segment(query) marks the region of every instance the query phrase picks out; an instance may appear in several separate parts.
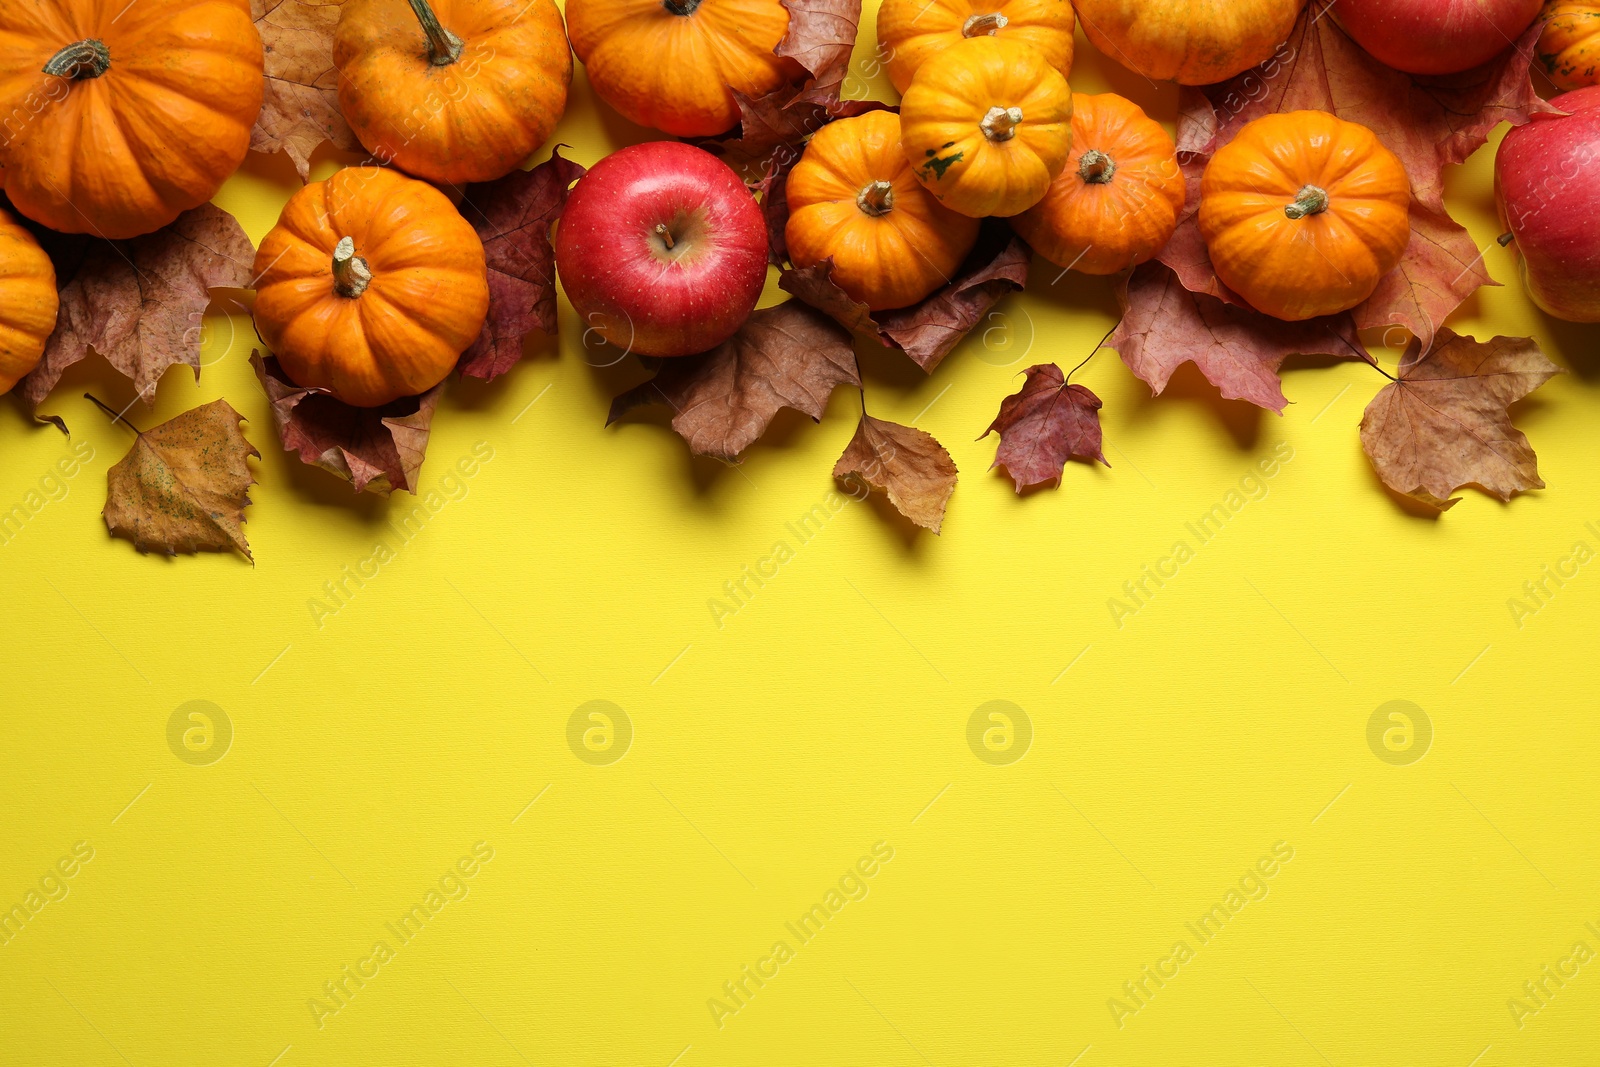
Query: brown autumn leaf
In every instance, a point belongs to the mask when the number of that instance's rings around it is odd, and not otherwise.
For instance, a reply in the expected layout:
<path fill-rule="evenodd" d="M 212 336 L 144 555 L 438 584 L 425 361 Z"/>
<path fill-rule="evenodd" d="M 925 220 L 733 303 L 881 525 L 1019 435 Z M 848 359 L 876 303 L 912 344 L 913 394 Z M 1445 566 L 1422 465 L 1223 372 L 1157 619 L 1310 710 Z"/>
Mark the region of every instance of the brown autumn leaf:
<path fill-rule="evenodd" d="M 238 427 L 244 416 L 221 398 L 181 414 L 149 430 L 136 432 L 138 437 L 125 457 L 108 470 L 104 518 L 111 534 L 129 539 L 140 552 L 159 551 L 169 554 L 237 550 L 253 560 L 243 529 L 243 509 L 249 504 L 248 491 L 254 480 L 247 457 L 261 457 Z"/>
<path fill-rule="evenodd" d="M 873 489 L 885 492 L 893 506 L 910 521 L 939 534 L 946 507 L 956 485 L 958 472 L 952 457 L 932 436 L 918 429 L 863 415 L 855 434 L 833 469 L 833 476 L 842 482 L 856 477 Z"/>
<path fill-rule="evenodd" d="M 465 376 L 489 380 L 506 372 L 521 359 L 523 337 L 537 328 L 550 335 L 556 332 L 556 297 L 554 255 L 550 240 L 551 227 L 564 209 L 571 185 L 586 172 L 581 165 L 561 157 L 558 148 L 549 160 L 527 171 L 517 170 L 495 181 L 469 185 L 458 208 L 482 238 L 487 259 L 490 304 L 483 332 L 461 356 L 456 367 Z"/>
<path fill-rule="evenodd" d="M 793 59 L 811 75 L 797 101 L 827 105 L 838 100 L 840 87 L 847 73 L 851 55 L 857 36 L 861 13 L 861 0 L 780 0 L 790 15 L 788 30 L 773 51 L 778 55 Z"/>
<path fill-rule="evenodd" d="M 339 19 L 342 0 L 313 3 L 306 0 L 251 0 L 252 11 L 265 51 L 265 89 L 263 107 L 252 132 L 250 149 L 264 153 L 285 152 L 291 158 L 302 181 L 308 180 L 310 156 L 324 140 L 345 151 L 361 151 L 362 145 L 341 114 L 337 97 L 338 73 L 332 59 L 333 33 Z"/>
<path fill-rule="evenodd" d="M 215 288 L 247 288 L 252 280 L 253 245 L 233 216 L 209 203 L 179 215 L 173 223 L 150 234 L 124 241 L 56 235 L 37 230 L 55 265 L 61 300 L 57 323 L 39 365 L 16 385 L 18 394 L 35 409 L 49 394 L 67 368 L 85 358 L 91 346 L 131 381 L 148 404 L 161 377 L 174 364 L 189 365 L 199 377 L 203 316 Z"/>
<path fill-rule="evenodd" d="M 1061 369 L 1053 363 L 1028 367 L 1022 389 L 1002 401 L 998 415 L 982 437 L 998 431 L 1001 438 L 993 467 L 1006 467 L 1019 494 L 1027 487 L 1053 482 L 1059 487 L 1067 462 L 1074 457 L 1108 464 L 1102 452 L 1101 400 L 1085 386 L 1067 383 Z"/>
<path fill-rule="evenodd" d="M 1507 408 L 1562 371 L 1545 357 L 1533 339 L 1498 337 L 1484 343 L 1441 327 L 1433 347 L 1425 351 L 1419 340 L 1413 339 L 1401 363 L 1398 380 L 1385 387 L 1368 406 L 1361 423 L 1362 444 L 1380 478 L 1392 490 L 1445 511 L 1460 500 L 1452 495 L 1466 485 L 1476 485 L 1505 502 L 1516 492 L 1545 487 L 1537 472 L 1537 458 L 1525 436 L 1514 427 Z"/>
<path fill-rule="evenodd" d="M 359 408 L 342 403 L 323 390 L 302 388 L 289 381 L 275 358 L 252 351 L 251 362 L 271 404 L 273 418 L 286 451 L 295 452 L 303 463 L 320 467 L 352 483 L 356 492 L 367 491 L 385 495 L 398 489 L 417 493 L 417 477 L 425 455 L 433 416 L 444 387 L 444 382 L 420 396 L 401 398 L 379 408 Z"/>
<path fill-rule="evenodd" d="M 665 361 L 657 377 L 615 398 L 608 419 L 608 426 L 630 410 L 643 404 L 664 403 L 675 411 L 671 426 L 685 439 L 693 453 L 732 462 L 764 433 L 781 407 L 793 408 L 819 422 L 836 385 L 861 385 L 850 334 L 826 316 L 798 301 L 792 300 L 773 307 L 757 310 L 732 338 L 703 355 Z"/>

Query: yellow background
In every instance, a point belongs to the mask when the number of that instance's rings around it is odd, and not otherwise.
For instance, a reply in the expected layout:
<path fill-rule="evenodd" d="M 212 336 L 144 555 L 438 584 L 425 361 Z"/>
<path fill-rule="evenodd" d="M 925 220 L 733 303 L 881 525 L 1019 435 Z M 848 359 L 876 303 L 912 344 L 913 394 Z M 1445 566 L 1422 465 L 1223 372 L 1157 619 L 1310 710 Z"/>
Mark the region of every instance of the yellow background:
<path fill-rule="evenodd" d="M 105 472 L 131 441 L 79 396 L 87 388 L 120 407 L 132 394 L 97 357 L 69 373 L 48 404 L 95 456 L 0 552 L 13 633 L 0 652 L 9 701 L 0 725 L 0 906 L 16 904 L 81 840 L 95 855 L 0 953 L 0 1063 L 24 1065 L 1033 1065 L 1575 1065 L 1599 1063 L 1600 963 L 1590 962 L 1519 1029 L 1506 1002 L 1600 927 L 1594 663 L 1600 568 L 1590 564 L 1519 626 L 1506 603 L 1581 540 L 1600 549 L 1595 330 L 1557 325 L 1531 308 L 1494 236 L 1490 148 L 1450 175 L 1451 204 L 1507 287 L 1483 290 L 1451 322 L 1462 333 L 1534 335 L 1571 370 L 1515 409 L 1551 488 L 1504 505 L 1473 492 L 1443 519 L 1416 513 L 1385 494 L 1360 451 L 1356 425 L 1384 379 L 1361 365 L 1291 367 L 1284 418 L 1226 402 L 1187 371 L 1157 400 L 1106 351 L 1078 377 L 1103 398 L 1109 469 L 1072 464 L 1060 489 L 1017 498 L 979 435 L 1032 362 L 1077 363 L 1115 321 L 1110 285 L 1036 264 L 1031 285 L 930 377 L 887 353 L 863 352 L 870 409 L 934 433 L 962 470 L 942 537 L 910 533 L 873 504 L 850 503 L 804 545 L 786 527 L 832 491 L 829 469 L 855 428 L 857 396 L 841 389 L 820 426 L 787 415 L 738 470 L 695 461 L 657 418 L 604 429 L 607 404 L 638 370 L 594 367 L 573 314 L 503 381 L 453 384 L 438 414 L 421 485 L 455 495 L 320 627 L 308 603 L 364 559 L 416 499 L 363 497 L 281 451 L 250 367 L 250 320 L 213 305 L 201 382 L 175 369 L 142 425 L 226 396 L 262 452 L 247 530 L 257 558 L 141 556 L 101 524 Z M 4 405 L 0 508 L 25 499 L 70 443 Z M 296 182 L 285 159 L 253 157 L 217 198 L 259 241 Z M 567 746 L 567 719 L 589 700 L 614 701 L 632 724 L 631 750 L 608 767 L 582 763 Z M 596 105 L 580 71 L 559 137 L 585 165 L 644 134 Z M 989 700 L 1013 701 L 1032 722 L 1031 750 L 1007 767 L 981 762 L 966 741 L 969 716 Z M 1435 732 L 1425 759 L 1391 766 L 1367 747 L 1368 717 L 1397 698 L 1422 707 Z M 224 759 L 196 767 L 168 748 L 168 719 L 193 699 L 223 708 L 235 733 Z M 785 930 L 880 840 L 895 853 L 809 945 Z M 1295 853 L 1209 945 L 1185 930 L 1280 841 Z M 409 945 L 386 930 L 480 841 L 494 854 Z M 1294 457 L 1208 545 L 1185 530 L 1283 443 Z M 1081 38 L 1075 88 L 1125 92 L 1170 123 L 1177 99 L 1102 61 Z M 1183 538 L 1196 556 L 1120 629 L 1106 603 Z M 781 939 L 796 954 L 720 1029 L 706 1004 Z M 796 555 L 719 629 L 707 604 L 782 539 Z M 1195 957 L 1119 1028 L 1107 1003 L 1182 940 Z M 395 955 L 319 1028 L 308 1003 L 382 939 Z M 856 56 L 855 93 L 893 97 L 873 68 L 870 4 Z M 493 454 L 470 479 L 442 481 L 481 441 Z"/>

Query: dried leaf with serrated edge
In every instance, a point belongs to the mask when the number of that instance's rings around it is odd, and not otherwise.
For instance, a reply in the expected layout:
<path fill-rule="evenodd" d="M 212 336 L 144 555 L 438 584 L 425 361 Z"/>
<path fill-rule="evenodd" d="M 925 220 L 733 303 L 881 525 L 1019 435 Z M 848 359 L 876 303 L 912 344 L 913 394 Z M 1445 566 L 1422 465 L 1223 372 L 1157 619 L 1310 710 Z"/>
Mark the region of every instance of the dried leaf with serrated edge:
<path fill-rule="evenodd" d="M 140 552 L 158 550 L 169 554 L 236 550 L 253 559 L 243 529 L 243 509 L 249 504 L 248 491 L 254 480 L 247 457 L 261 457 L 238 427 L 244 416 L 220 399 L 191 410 L 138 435 L 127 455 L 108 470 L 104 518 L 111 534 L 129 539 Z"/>
<path fill-rule="evenodd" d="M 955 488 L 958 472 L 952 457 L 932 436 L 918 429 L 863 415 L 855 434 L 833 469 L 833 476 L 842 482 L 856 476 L 874 490 L 884 491 L 895 508 L 913 523 L 939 534 L 947 504 Z"/>
<path fill-rule="evenodd" d="M 1001 437 L 993 467 L 1006 467 L 1019 494 L 1027 487 L 1052 482 L 1059 486 L 1067 462 L 1075 457 L 1107 464 L 1102 449 L 1102 430 L 1099 419 L 1100 399 L 1086 387 L 1067 383 L 1059 367 L 1051 363 L 1027 368 L 1022 389 L 1002 401 L 998 415 L 983 436 L 997 431 Z"/>
<path fill-rule="evenodd" d="M 1419 340 L 1413 339 L 1403 359 L 1397 381 L 1385 387 L 1368 406 L 1361 424 L 1361 442 L 1381 480 L 1393 490 L 1444 511 L 1459 501 L 1452 495 L 1465 485 L 1476 485 L 1503 501 L 1520 491 L 1545 487 L 1537 472 L 1537 458 L 1525 436 L 1514 427 L 1507 409 L 1560 372 L 1532 339 L 1499 337 L 1483 343 L 1441 327 L 1434 346 L 1425 353 Z"/>
<path fill-rule="evenodd" d="M 340 111 L 337 96 L 338 72 L 332 60 L 333 34 L 340 17 L 342 0 L 311 4 L 302 0 L 251 0 L 253 15 L 265 52 L 265 89 L 263 105 L 251 135 L 251 150 L 266 153 L 285 152 L 291 159 L 302 181 L 308 180 L 310 155 L 325 140 L 345 151 L 360 151 L 362 146 Z"/>
<path fill-rule="evenodd" d="M 247 288 L 252 279 L 253 245 L 233 216 L 209 203 L 181 214 L 173 223 L 148 235 L 117 242 L 39 233 L 55 264 L 61 300 L 57 323 L 39 365 L 18 383 L 17 392 L 35 408 L 49 395 L 67 368 L 85 358 L 91 345 L 117 370 L 131 379 L 145 403 L 153 402 L 153 392 L 164 371 L 176 364 L 190 365 L 199 376 L 203 318 L 213 288 Z"/>
<path fill-rule="evenodd" d="M 861 12 L 861 0 L 780 0 L 789 13 L 788 30 L 773 51 L 778 55 L 792 59 L 812 75 L 798 101 L 826 104 L 839 98 L 839 89 L 846 75 L 857 35 Z"/>
<path fill-rule="evenodd" d="M 644 404 L 664 403 L 674 409 L 673 428 L 687 441 L 692 452 L 732 462 L 763 434 L 780 408 L 789 407 L 819 421 L 835 386 L 842 384 L 861 385 L 850 334 L 820 312 L 794 300 L 756 311 L 732 338 L 703 355 L 667 361 L 655 378 L 617 397 L 612 403 L 608 425 L 633 408 Z"/>
<path fill-rule="evenodd" d="M 549 229 L 564 209 L 571 185 L 586 172 L 581 165 L 561 157 L 558 148 L 549 160 L 527 171 L 517 170 L 495 181 L 468 186 L 459 208 L 483 241 L 487 261 L 490 302 L 483 332 L 458 360 L 457 369 L 465 376 L 488 380 L 506 372 L 521 359 L 523 337 L 536 329 L 554 335 L 556 328 L 556 297 L 554 257 Z"/>
<path fill-rule="evenodd" d="M 433 415 L 444 387 L 444 382 L 420 396 L 401 398 L 377 408 L 358 408 L 343 403 L 323 390 L 302 388 L 289 381 L 276 360 L 253 351 L 250 360 L 270 400 L 273 417 L 285 450 L 296 453 L 303 463 L 320 467 L 352 483 L 356 492 L 368 491 L 385 495 L 397 489 L 417 493 L 417 476 L 425 455 Z"/>

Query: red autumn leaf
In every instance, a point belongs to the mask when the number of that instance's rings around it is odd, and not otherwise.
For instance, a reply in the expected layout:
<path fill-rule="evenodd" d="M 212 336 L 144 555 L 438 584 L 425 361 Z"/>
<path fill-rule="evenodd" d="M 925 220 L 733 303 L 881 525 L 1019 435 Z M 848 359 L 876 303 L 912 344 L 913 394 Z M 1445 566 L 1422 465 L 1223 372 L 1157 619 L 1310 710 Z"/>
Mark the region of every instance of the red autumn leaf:
<path fill-rule="evenodd" d="M 324 390 L 302 388 L 289 381 L 275 358 L 252 352 L 251 361 L 271 403 L 273 418 L 286 451 L 295 452 L 303 463 L 320 467 L 352 483 L 356 492 L 369 491 L 385 495 L 397 489 L 417 493 L 417 478 L 426 450 L 433 415 L 445 384 L 442 383 L 418 397 L 401 398 L 379 408 L 357 408 L 337 400 Z"/>
<path fill-rule="evenodd" d="M 857 478 L 873 489 L 885 492 L 892 505 L 905 517 L 936 534 L 940 532 L 945 510 L 957 482 L 958 471 L 952 457 L 932 436 L 918 429 L 863 415 L 855 434 L 834 468 L 833 476 L 844 483 Z"/>
<path fill-rule="evenodd" d="M 998 415 L 983 436 L 998 432 L 1001 439 L 993 467 L 1006 467 L 1019 494 L 1027 487 L 1052 482 L 1059 486 L 1067 462 L 1075 457 L 1107 464 L 1102 449 L 1102 430 L 1098 415 L 1103 403 L 1093 392 L 1080 385 L 1068 384 L 1060 368 L 1052 363 L 1027 368 L 1022 389 L 1002 401 Z"/>
<path fill-rule="evenodd" d="M 1441 327 L 1433 347 L 1427 350 L 1414 338 L 1403 359 L 1397 381 L 1385 387 L 1369 405 L 1361 423 L 1362 444 L 1380 478 L 1391 489 L 1444 511 L 1459 501 L 1452 495 L 1465 485 L 1476 485 L 1503 501 L 1520 491 L 1544 487 L 1531 445 L 1510 419 L 1508 408 L 1560 372 L 1532 339 L 1499 337 L 1483 343 Z"/>
<path fill-rule="evenodd" d="M 308 180 L 310 156 L 324 140 L 345 151 L 359 151 L 363 147 L 340 113 L 337 96 L 338 73 L 332 59 L 333 33 L 339 19 L 342 0 L 313 3 L 302 0 L 251 0 L 253 16 L 264 47 L 266 80 L 263 107 L 252 132 L 250 149 L 264 153 L 287 152 L 302 180 Z"/>
<path fill-rule="evenodd" d="M 492 182 L 468 185 L 459 208 L 483 240 L 487 260 L 490 302 L 483 332 L 461 356 L 456 368 L 464 375 L 489 380 L 507 371 L 521 359 L 523 337 L 536 329 L 554 335 L 556 328 L 556 298 L 554 257 L 549 229 L 564 209 L 571 185 L 586 172 L 581 165 L 561 157 L 557 149 L 551 159 L 527 171 L 517 170 Z"/>
<path fill-rule="evenodd" d="M 819 421 L 835 386 L 843 384 L 861 385 L 850 334 L 827 317 L 799 301 L 793 301 L 757 311 L 730 340 L 702 355 L 665 361 L 656 377 L 614 399 L 608 419 L 608 426 L 630 410 L 643 404 L 664 403 L 674 409 L 673 427 L 688 443 L 692 452 L 732 462 L 763 434 L 781 407 L 793 408 Z"/>

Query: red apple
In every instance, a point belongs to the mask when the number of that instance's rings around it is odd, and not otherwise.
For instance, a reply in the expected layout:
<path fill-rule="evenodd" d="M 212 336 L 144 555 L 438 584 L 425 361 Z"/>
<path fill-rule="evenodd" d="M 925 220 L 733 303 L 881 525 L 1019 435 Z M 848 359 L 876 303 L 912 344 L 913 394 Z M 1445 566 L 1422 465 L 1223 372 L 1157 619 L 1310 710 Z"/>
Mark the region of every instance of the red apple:
<path fill-rule="evenodd" d="M 648 356 L 683 356 L 705 351 L 728 339 L 750 317 L 767 277 L 767 235 L 763 216 L 748 188 L 731 168 L 706 151 L 680 142 L 660 141 L 626 147 L 599 161 L 574 187 L 556 231 L 555 250 L 557 270 L 567 296 L 586 325 L 617 346 Z"/>
<path fill-rule="evenodd" d="M 1433 75 L 1457 73 L 1482 65 L 1512 45 L 1540 13 L 1544 0 L 1337 0 L 1333 10 L 1340 23 L 1363 48 L 1386 65 L 1408 73 Z"/>
<path fill-rule="evenodd" d="M 1535 303 L 1553 317 L 1574 322 L 1600 322 L 1600 229 L 1595 208 L 1600 202 L 1600 89 L 1599 85 L 1556 97 L 1550 102 L 1569 115 L 1545 116 L 1510 131 L 1503 141 L 1496 162 L 1496 196 L 1502 220 L 1520 255 L 1524 282 Z"/>

